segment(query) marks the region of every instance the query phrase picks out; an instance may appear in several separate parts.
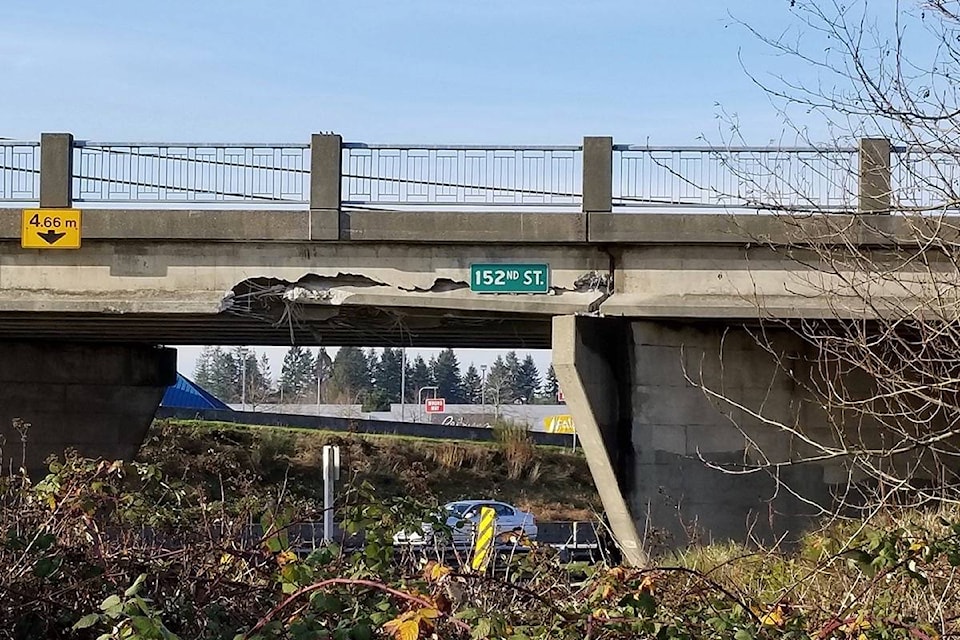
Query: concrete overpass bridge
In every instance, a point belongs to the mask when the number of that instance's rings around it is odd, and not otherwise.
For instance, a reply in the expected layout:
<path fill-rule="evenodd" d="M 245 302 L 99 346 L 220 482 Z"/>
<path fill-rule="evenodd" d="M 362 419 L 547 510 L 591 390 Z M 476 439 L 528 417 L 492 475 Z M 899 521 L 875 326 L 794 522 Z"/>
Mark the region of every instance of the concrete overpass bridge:
<path fill-rule="evenodd" d="M 845 290 L 857 272 L 821 268 L 817 246 L 871 247 L 893 271 L 912 269 L 899 258 L 903 245 L 918 245 L 917 217 L 889 213 L 936 206 L 938 191 L 909 182 L 910 176 L 931 175 L 924 162 L 882 140 L 864 140 L 854 149 L 675 148 L 614 145 L 610 138 L 586 138 L 577 146 L 502 147 L 353 144 L 331 134 L 314 135 L 308 144 L 129 143 L 78 141 L 68 134 L 43 134 L 39 143 L 0 140 L 0 260 L 0 420 L 8 461 L 21 435 L 9 425 L 15 416 L 32 423 L 26 463 L 34 469 L 47 454 L 72 444 L 90 455 L 127 456 L 135 452 L 175 367 L 175 355 L 161 344 L 333 345 L 553 348 L 555 365 L 613 527 L 632 560 L 639 561 L 638 532 L 652 523 L 679 535 L 691 521 L 717 537 L 740 537 L 749 526 L 767 538 L 799 525 L 803 504 L 775 493 L 766 479 L 720 477 L 697 458 L 705 449 L 727 459 L 745 455 L 743 430 L 730 428 L 730 412 L 691 383 L 686 365 L 712 359 L 733 330 L 739 394 L 747 404 L 774 393 L 788 414 L 804 403 L 790 382 L 777 378 L 771 358 L 743 329 L 767 318 L 869 318 L 883 308 Z M 550 281 L 540 292 L 496 283 L 512 267 L 543 269 Z M 822 465 L 801 478 L 824 500 L 840 469 Z M 927 282 L 914 289 L 880 287 L 876 299 L 920 297 Z M 956 235 L 960 219 L 941 215 L 932 233 Z M 784 516 L 757 526 L 757 515 L 773 509 Z M 784 334 L 784 348 L 800 354 L 806 347 Z M 745 416 L 759 439 L 774 437 Z M 79 248 L 58 250 L 56 243 L 75 238 Z M 769 442 L 789 457 L 792 444 Z M 955 275 L 949 260 L 942 261 L 945 279 Z"/>

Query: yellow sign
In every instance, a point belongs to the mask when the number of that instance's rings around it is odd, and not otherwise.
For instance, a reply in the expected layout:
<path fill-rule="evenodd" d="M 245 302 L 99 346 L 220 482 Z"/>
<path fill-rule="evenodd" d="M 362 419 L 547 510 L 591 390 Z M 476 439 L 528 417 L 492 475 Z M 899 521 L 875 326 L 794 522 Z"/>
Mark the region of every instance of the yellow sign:
<path fill-rule="evenodd" d="M 562 414 L 560 415 L 548 416 L 544 418 L 544 424 L 546 432 L 550 433 L 571 434 L 575 433 L 575 428 L 572 416 L 568 414 Z"/>
<path fill-rule="evenodd" d="M 471 563 L 471 568 L 476 571 L 482 573 L 486 571 L 493 551 L 493 546 L 496 523 L 496 511 L 490 507 L 481 507 L 479 522 L 476 528 L 476 537 L 473 556 Z"/>
<path fill-rule="evenodd" d="M 21 248 L 36 249 L 79 249 L 81 242 L 81 211 L 76 209 L 24 209 L 22 213 L 21 236 Z"/>

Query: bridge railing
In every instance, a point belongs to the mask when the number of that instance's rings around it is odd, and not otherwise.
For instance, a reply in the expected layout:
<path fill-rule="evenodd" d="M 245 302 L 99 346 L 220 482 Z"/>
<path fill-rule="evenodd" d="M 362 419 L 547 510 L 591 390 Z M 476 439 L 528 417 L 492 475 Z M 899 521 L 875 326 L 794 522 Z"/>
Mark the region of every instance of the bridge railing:
<path fill-rule="evenodd" d="M 616 208 L 726 208 L 766 209 L 787 208 L 838 211 L 856 210 L 858 197 L 858 152 L 856 148 L 821 148 L 799 147 L 790 148 L 746 147 L 729 148 L 614 145 L 612 206 Z"/>
<path fill-rule="evenodd" d="M 170 206 L 199 203 L 212 207 L 243 202 L 245 206 L 303 206 L 326 212 L 363 208 L 407 210 L 514 207 L 528 211 L 549 210 L 586 212 L 700 210 L 790 210 L 840 212 L 883 212 L 903 210 L 960 209 L 960 151 L 892 146 L 886 139 L 862 139 L 857 147 L 676 147 L 614 144 L 610 137 L 586 137 L 581 145 L 554 146 L 418 145 L 377 145 L 343 141 L 338 134 L 314 134 L 309 143 L 194 143 L 74 141 L 70 134 L 43 134 L 40 143 L 0 140 L 0 202 L 38 203 L 43 207 L 63 207 L 78 203 L 97 203 L 107 206 Z"/>
<path fill-rule="evenodd" d="M 27 202 L 39 200 L 40 152 L 40 142 L 26 141 L 0 140 L 0 202 Z"/>
<path fill-rule="evenodd" d="M 346 142 L 343 146 L 342 173 L 343 205 L 468 205 L 493 206 L 506 205 L 579 206 L 582 200 L 582 147 L 574 146 L 377 145 Z"/>
<path fill-rule="evenodd" d="M 890 170 L 892 205 L 894 209 L 916 209 L 920 210 L 943 209 L 960 209 L 960 150 L 932 149 L 914 146 L 894 148 Z"/>
<path fill-rule="evenodd" d="M 72 195 L 75 202 L 171 203 L 250 202 L 265 204 L 305 204 L 309 202 L 309 144 L 294 144 L 119 142 L 102 142 L 76 141 L 73 148 Z"/>

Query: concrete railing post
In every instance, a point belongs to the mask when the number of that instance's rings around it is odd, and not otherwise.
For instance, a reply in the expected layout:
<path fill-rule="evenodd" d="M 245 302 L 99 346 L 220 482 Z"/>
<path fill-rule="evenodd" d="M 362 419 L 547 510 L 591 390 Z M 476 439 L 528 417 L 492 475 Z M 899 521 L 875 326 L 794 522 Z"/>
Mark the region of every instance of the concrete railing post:
<path fill-rule="evenodd" d="M 891 148 L 889 140 L 882 138 L 862 138 L 859 142 L 859 189 L 858 212 L 863 213 L 886 213 L 890 211 L 891 199 Z"/>
<path fill-rule="evenodd" d="M 583 188 L 583 200 L 582 205 L 584 213 L 612 213 L 612 181 L 613 141 L 612 137 L 606 136 L 583 137 L 583 174 L 582 178 Z"/>
<path fill-rule="evenodd" d="M 342 137 L 336 134 L 312 134 L 311 140 L 310 199 L 311 221 L 311 240 L 335 240 L 340 238 L 340 219 L 342 166 Z"/>
<path fill-rule="evenodd" d="M 40 188 L 39 205 L 43 208 L 67 208 L 72 206 L 73 134 L 65 133 L 43 133 L 41 137 Z"/>

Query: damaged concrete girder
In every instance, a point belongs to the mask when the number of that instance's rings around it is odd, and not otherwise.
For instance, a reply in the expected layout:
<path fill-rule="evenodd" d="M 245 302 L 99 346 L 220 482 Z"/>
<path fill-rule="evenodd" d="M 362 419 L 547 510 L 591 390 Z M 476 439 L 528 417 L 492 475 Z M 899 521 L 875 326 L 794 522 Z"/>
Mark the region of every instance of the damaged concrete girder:
<path fill-rule="evenodd" d="M 388 304 L 381 292 L 390 294 L 400 306 L 431 305 L 444 298 L 442 305 L 458 308 L 471 305 L 515 311 L 530 306 L 544 313 L 571 303 L 580 310 L 601 299 L 605 290 L 584 290 L 583 283 L 598 275 L 601 286 L 609 272 L 609 256 L 600 248 L 581 246 L 509 245 L 457 245 L 447 244 L 403 245 L 387 243 L 329 243 L 133 242 L 111 241 L 86 243 L 81 251 L 29 252 L 5 245 L 0 252 L 0 311 L 70 310 L 80 303 L 87 310 L 122 313 L 220 312 L 222 299 L 240 283 L 260 279 L 304 285 L 302 293 L 318 290 L 314 283 L 326 279 L 345 294 L 369 296 L 356 302 L 362 304 Z M 535 262 L 549 264 L 552 287 L 550 295 L 483 296 L 467 290 L 471 263 Z"/>

